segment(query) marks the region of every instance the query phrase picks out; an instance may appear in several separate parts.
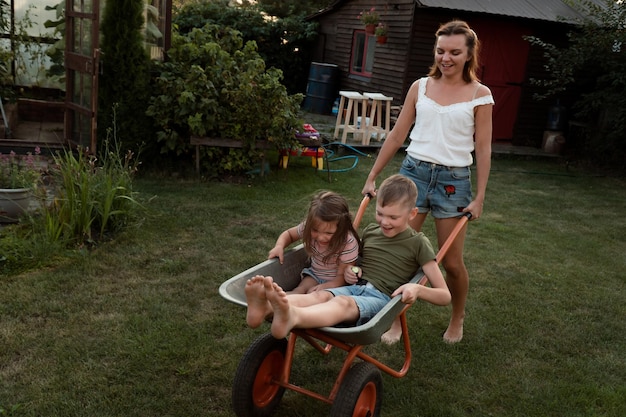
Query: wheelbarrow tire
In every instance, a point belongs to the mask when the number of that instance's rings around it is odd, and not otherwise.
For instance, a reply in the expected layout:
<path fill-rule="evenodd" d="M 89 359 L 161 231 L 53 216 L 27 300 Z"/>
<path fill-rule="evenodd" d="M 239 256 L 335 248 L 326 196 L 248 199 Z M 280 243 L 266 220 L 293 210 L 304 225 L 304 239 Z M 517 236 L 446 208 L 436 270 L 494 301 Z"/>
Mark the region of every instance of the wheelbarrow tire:
<path fill-rule="evenodd" d="M 256 339 L 244 354 L 237 368 L 233 384 L 232 393 L 233 410 L 238 417 L 269 417 L 281 401 L 285 388 L 273 383 L 272 379 L 278 379 L 284 366 L 287 343 L 286 339 L 277 339 L 268 333 Z"/>
<path fill-rule="evenodd" d="M 373 364 L 366 362 L 359 362 L 351 368 L 346 375 L 338 391 L 330 412 L 330 417 L 344 417 L 348 416 L 359 417 L 379 417 L 382 403 L 382 377 L 378 368 Z"/>

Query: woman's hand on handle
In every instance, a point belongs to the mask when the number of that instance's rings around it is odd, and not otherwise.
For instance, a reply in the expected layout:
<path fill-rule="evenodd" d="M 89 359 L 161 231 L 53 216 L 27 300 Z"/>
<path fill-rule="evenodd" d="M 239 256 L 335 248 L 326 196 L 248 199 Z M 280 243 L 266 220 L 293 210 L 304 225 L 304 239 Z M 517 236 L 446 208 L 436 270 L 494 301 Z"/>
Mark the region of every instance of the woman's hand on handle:
<path fill-rule="evenodd" d="M 364 196 L 369 194 L 372 199 L 376 196 L 376 189 L 375 180 L 371 179 L 368 178 L 366 181 L 364 186 L 362 190 L 362 195 L 365 195 Z"/>
<path fill-rule="evenodd" d="M 474 200 L 462 211 L 465 213 L 470 212 L 471 216 L 470 220 L 477 220 L 482 215 L 483 207 L 483 201 Z"/>

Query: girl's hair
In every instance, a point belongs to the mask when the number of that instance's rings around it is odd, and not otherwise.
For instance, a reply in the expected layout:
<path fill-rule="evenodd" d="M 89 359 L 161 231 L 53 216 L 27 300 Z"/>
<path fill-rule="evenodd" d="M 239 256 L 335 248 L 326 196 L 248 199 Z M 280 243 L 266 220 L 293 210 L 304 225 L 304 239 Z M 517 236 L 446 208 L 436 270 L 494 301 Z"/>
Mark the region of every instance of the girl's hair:
<path fill-rule="evenodd" d="M 418 193 L 415 183 L 410 179 L 400 174 L 394 174 L 383 181 L 377 193 L 377 199 L 378 203 L 382 208 L 388 205 L 399 204 L 403 205 L 410 209 L 414 208 Z"/>
<path fill-rule="evenodd" d="M 465 36 L 469 60 L 465 63 L 463 71 L 463 78 L 465 82 L 470 83 L 474 81 L 478 81 L 477 73 L 479 66 L 479 53 L 480 43 L 476 34 L 469 26 L 466 22 L 459 20 L 454 20 L 440 26 L 435 35 L 436 39 L 442 36 L 448 36 L 460 34 Z M 440 78 L 442 74 L 435 59 L 434 63 L 430 68 L 429 76 L 436 78 Z M 437 43 L 435 43 L 434 52 L 436 54 Z"/>
<path fill-rule="evenodd" d="M 306 251 L 309 255 L 312 254 L 312 229 L 317 227 L 318 222 L 336 222 L 337 228 L 329 243 L 329 250 L 323 257 L 323 261 L 326 262 L 334 256 L 337 257 L 337 263 L 340 262 L 339 256 L 345 244 L 348 233 L 352 233 L 355 239 L 359 239 L 353 224 L 347 201 L 344 197 L 334 192 L 328 191 L 321 191 L 313 196 L 309 208 L 305 221 L 302 240 Z"/>

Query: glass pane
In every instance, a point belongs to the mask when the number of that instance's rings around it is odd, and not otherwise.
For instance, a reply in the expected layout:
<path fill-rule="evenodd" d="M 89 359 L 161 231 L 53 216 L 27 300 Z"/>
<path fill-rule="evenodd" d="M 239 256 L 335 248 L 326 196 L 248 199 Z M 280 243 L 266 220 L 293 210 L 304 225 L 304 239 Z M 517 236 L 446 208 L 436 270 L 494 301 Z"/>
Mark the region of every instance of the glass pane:
<path fill-rule="evenodd" d="M 89 74 L 80 74 L 83 79 L 82 85 L 83 91 L 81 95 L 83 100 L 79 103 L 82 107 L 91 108 L 92 81 L 92 76 Z"/>
<path fill-rule="evenodd" d="M 41 37 L 42 36 L 53 36 L 53 28 L 44 28 L 44 22 L 48 20 L 57 21 L 56 10 L 46 10 L 46 6 L 53 6 L 57 3 L 64 0 L 14 0 L 14 7 L 16 30 L 17 34 L 22 32 L 29 36 Z"/>
<path fill-rule="evenodd" d="M 74 103 L 80 103 L 80 95 L 82 91 L 81 87 L 82 83 L 82 77 L 81 73 L 76 71 L 72 71 L 73 79 L 73 92 L 71 101 Z"/>
<path fill-rule="evenodd" d="M 73 5 L 74 11 L 88 13 L 92 13 L 93 11 L 93 1 L 91 0 L 74 0 Z"/>
<path fill-rule="evenodd" d="M 92 56 L 92 37 L 93 21 L 90 19 L 81 19 L 82 33 L 81 50 L 81 54 L 88 56 Z"/>
<path fill-rule="evenodd" d="M 375 36 L 371 35 L 373 36 L 368 36 L 367 49 L 365 67 L 365 72 L 370 73 L 372 73 L 374 60 L 375 50 L 376 45 Z"/>
<path fill-rule="evenodd" d="M 355 37 L 355 41 L 353 47 L 353 54 L 352 71 L 359 73 L 363 71 L 362 65 L 364 57 L 365 33 L 357 33 Z"/>
<path fill-rule="evenodd" d="M 156 60 L 163 60 L 164 52 L 164 41 L 166 4 L 166 0 L 148 0 L 144 10 L 145 23 L 144 42 L 147 51 L 151 59 Z"/>
<path fill-rule="evenodd" d="M 73 141 L 77 143 L 82 147 L 86 149 L 90 148 L 91 140 L 91 119 L 88 117 L 77 112 L 73 112 L 73 125 L 72 129 L 73 133 L 72 137 Z"/>
<path fill-rule="evenodd" d="M 36 86 L 50 88 L 64 89 L 64 84 L 59 77 L 50 76 L 47 71 L 52 64 L 50 57 L 45 52 L 52 46 L 45 44 L 39 44 L 34 43 L 26 43 L 18 46 L 18 52 L 15 57 L 15 81 L 17 85 L 26 86 Z"/>
<path fill-rule="evenodd" d="M 82 55 L 91 56 L 92 34 L 91 35 L 92 25 L 92 21 L 89 19 L 75 19 L 74 32 L 74 44 L 72 49 L 73 51 Z"/>
<path fill-rule="evenodd" d="M 74 80 L 72 102 L 83 107 L 90 109 L 91 107 L 92 81 L 92 75 L 78 72 L 74 72 Z"/>

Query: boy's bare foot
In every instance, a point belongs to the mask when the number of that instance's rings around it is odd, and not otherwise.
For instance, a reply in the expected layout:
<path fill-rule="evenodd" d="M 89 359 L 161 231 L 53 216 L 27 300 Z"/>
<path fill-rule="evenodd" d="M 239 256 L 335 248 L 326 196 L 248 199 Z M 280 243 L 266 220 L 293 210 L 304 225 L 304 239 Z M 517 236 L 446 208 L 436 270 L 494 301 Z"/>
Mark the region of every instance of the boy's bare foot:
<path fill-rule="evenodd" d="M 271 312 L 271 307 L 267 299 L 264 285 L 265 277 L 258 275 L 249 279 L 246 283 L 245 288 L 245 292 L 247 303 L 247 311 L 246 320 L 249 327 L 256 328 L 260 326 Z"/>
<path fill-rule="evenodd" d="M 443 336 L 444 342 L 451 344 L 457 343 L 461 341 L 463 337 L 463 319 L 459 320 L 451 320 L 447 329 Z"/>
<path fill-rule="evenodd" d="M 294 316 L 285 291 L 270 279 L 266 279 L 264 284 L 266 296 L 273 309 L 273 317 L 271 327 L 271 332 L 274 337 L 278 339 L 285 338 L 294 326 Z"/>
<path fill-rule="evenodd" d="M 390 345 L 397 343 L 401 339 L 402 330 L 400 320 L 397 316 L 392 324 L 390 329 L 381 336 L 381 342 L 385 344 Z"/>

